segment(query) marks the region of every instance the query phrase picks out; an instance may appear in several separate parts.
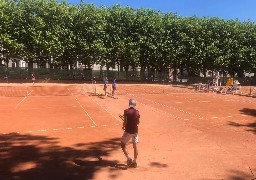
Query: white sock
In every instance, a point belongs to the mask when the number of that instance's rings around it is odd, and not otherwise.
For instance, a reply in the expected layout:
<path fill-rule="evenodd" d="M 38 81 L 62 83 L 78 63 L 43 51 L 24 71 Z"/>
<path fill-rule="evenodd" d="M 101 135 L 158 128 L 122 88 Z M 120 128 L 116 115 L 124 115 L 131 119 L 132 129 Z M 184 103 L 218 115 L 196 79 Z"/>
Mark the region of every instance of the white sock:
<path fill-rule="evenodd" d="M 129 155 L 129 154 L 126 156 L 128 161 L 129 160 L 131 159 Z"/>

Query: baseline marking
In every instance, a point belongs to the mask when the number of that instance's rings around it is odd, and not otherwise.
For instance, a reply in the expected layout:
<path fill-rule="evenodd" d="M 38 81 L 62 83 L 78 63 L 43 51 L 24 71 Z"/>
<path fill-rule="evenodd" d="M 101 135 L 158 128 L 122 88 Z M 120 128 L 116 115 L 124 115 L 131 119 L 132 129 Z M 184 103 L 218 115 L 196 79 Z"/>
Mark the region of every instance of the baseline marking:
<path fill-rule="evenodd" d="M 75 130 L 79 129 L 92 128 L 108 127 L 109 126 L 105 124 L 101 126 L 91 126 L 83 127 L 85 126 L 79 127 L 72 127 L 62 128 L 56 129 L 58 128 L 48 129 L 42 129 L 34 130 L 30 130 L 19 132 L 20 131 L 14 132 L 18 134 L 24 133 L 28 133 L 39 132 L 43 133 L 44 131 L 44 133 L 53 131 L 57 132 L 55 131 L 66 130 Z M 5 135 L 11 133 L 13 132 L 6 133 L 4 132 L 0 132 L 0 134 Z M 114 124 L 117 126 L 119 126 L 119 124 Z"/>

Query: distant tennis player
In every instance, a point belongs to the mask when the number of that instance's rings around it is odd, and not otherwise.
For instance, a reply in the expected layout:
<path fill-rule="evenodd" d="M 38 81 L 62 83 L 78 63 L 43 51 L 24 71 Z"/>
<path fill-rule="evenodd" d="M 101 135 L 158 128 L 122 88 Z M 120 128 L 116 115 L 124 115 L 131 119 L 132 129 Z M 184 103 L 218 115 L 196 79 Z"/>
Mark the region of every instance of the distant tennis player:
<path fill-rule="evenodd" d="M 130 99 L 129 102 L 129 108 L 124 110 L 124 120 L 122 129 L 124 130 L 123 137 L 122 135 L 121 142 L 121 147 L 127 159 L 127 166 L 130 167 L 132 167 L 131 166 L 136 168 L 137 166 L 138 146 L 137 148 L 138 138 L 138 125 L 140 122 L 140 116 L 139 111 L 135 109 L 136 103 L 137 102 L 133 99 Z M 127 143 L 131 138 L 132 140 L 134 152 L 134 160 L 131 159 L 127 150 L 126 145 Z"/>
<path fill-rule="evenodd" d="M 92 84 L 96 84 L 96 77 L 95 76 L 90 80 L 92 80 Z"/>
<path fill-rule="evenodd" d="M 112 96 L 116 95 L 115 94 L 117 84 L 116 83 L 116 78 L 114 78 L 112 86 Z"/>
<path fill-rule="evenodd" d="M 8 76 L 7 73 L 4 77 L 4 78 L 7 84 L 8 82 Z"/>
<path fill-rule="evenodd" d="M 103 89 L 105 93 L 105 96 L 107 96 L 107 88 L 108 80 L 106 76 L 104 80 L 104 85 Z"/>
<path fill-rule="evenodd" d="M 33 73 L 31 76 L 33 84 L 34 86 L 35 80 L 35 75 Z"/>

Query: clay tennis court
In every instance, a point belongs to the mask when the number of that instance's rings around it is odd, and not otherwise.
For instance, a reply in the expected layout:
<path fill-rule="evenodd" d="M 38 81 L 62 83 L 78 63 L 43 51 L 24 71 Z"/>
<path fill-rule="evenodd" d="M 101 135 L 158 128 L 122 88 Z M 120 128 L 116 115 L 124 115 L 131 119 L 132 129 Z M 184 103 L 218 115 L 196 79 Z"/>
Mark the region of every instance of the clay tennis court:
<path fill-rule="evenodd" d="M 256 98 L 229 94 L 201 93 L 186 87 L 173 87 L 169 85 L 134 85 L 118 84 L 116 94 L 117 99 L 102 96 L 94 95 L 95 87 L 91 84 L 31 84 L 1 84 L 0 91 L 0 179 L 66 179 L 70 180 L 101 179 L 204 179 L 256 179 Z M 139 127 L 139 147 L 138 168 L 125 168 L 126 159 L 120 147 L 120 138 L 122 134 L 122 122 L 118 115 L 123 113 L 124 109 L 128 107 L 128 101 L 131 97 L 137 100 L 137 107 L 141 115 L 141 123 Z M 103 93 L 103 85 L 97 83 L 96 88 L 98 94 Z M 133 158 L 132 145 L 128 144 L 128 149 Z"/>

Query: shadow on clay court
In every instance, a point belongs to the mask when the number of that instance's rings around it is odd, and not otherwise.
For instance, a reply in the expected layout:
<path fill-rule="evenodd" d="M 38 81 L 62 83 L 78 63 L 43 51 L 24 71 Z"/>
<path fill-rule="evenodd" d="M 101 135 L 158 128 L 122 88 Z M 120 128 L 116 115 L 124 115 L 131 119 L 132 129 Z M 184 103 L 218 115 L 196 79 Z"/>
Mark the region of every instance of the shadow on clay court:
<path fill-rule="evenodd" d="M 246 179 L 251 180 L 256 180 L 256 178 L 254 174 L 252 173 L 254 172 L 250 173 L 246 173 L 242 171 L 232 170 L 231 169 L 228 173 L 228 178 L 226 179 L 235 180 L 248 180 Z M 250 172 L 251 170 L 251 168 L 250 170 L 248 166 L 248 171 Z"/>
<path fill-rule="evenodd" d="M 158 168 L 165 168 L 169 166 L 167 164 L 163 164 L 158 162 L 152 162 L 151 161 L 150 166 Z"/>
<path fill-rule="evenodd" d="M 0 179 L 24 179 L 28 180 L 37 179 L 67 179 L 71 180 L 88 179 L 94 179 L 95 173 L 102 168 L 109 167 L 109 179 L 117 178 L 119 173 L 117 171 L 125 169 L 125 165 L 115 161 L 104 160 L 105 157 L 111 156 L 112 152 L 120 148 L 120 139 L 118 138 L 110 139 L 105 141 L 82 144 L 78 144 L 72 147 L 60 146 L 58 139 L 46 136 L 11 133 L 0 136 Z"/>
<path fill-rule="evenodd" d="M 239 111 L 242 112 L 240 113 L 247 115 L 253 116 L 256 117 L 256 109 L 253 109 L 245 108 Z"/>
<path fill-rule="evenodd" d="M 256 134 L 256 122 L 246 123 L 245 124 L 233 122 L 231 121 L 229 121 L 228 124 L 229 125 L 237 127 L 247 127 L 250 128 L 246 131 L 254 132 L 252 133 Z M 241 113 L 245 115 L 256 117 L 256 110 L 254 109 L 245 108 L 239 111 L 241 112 Z"/>

